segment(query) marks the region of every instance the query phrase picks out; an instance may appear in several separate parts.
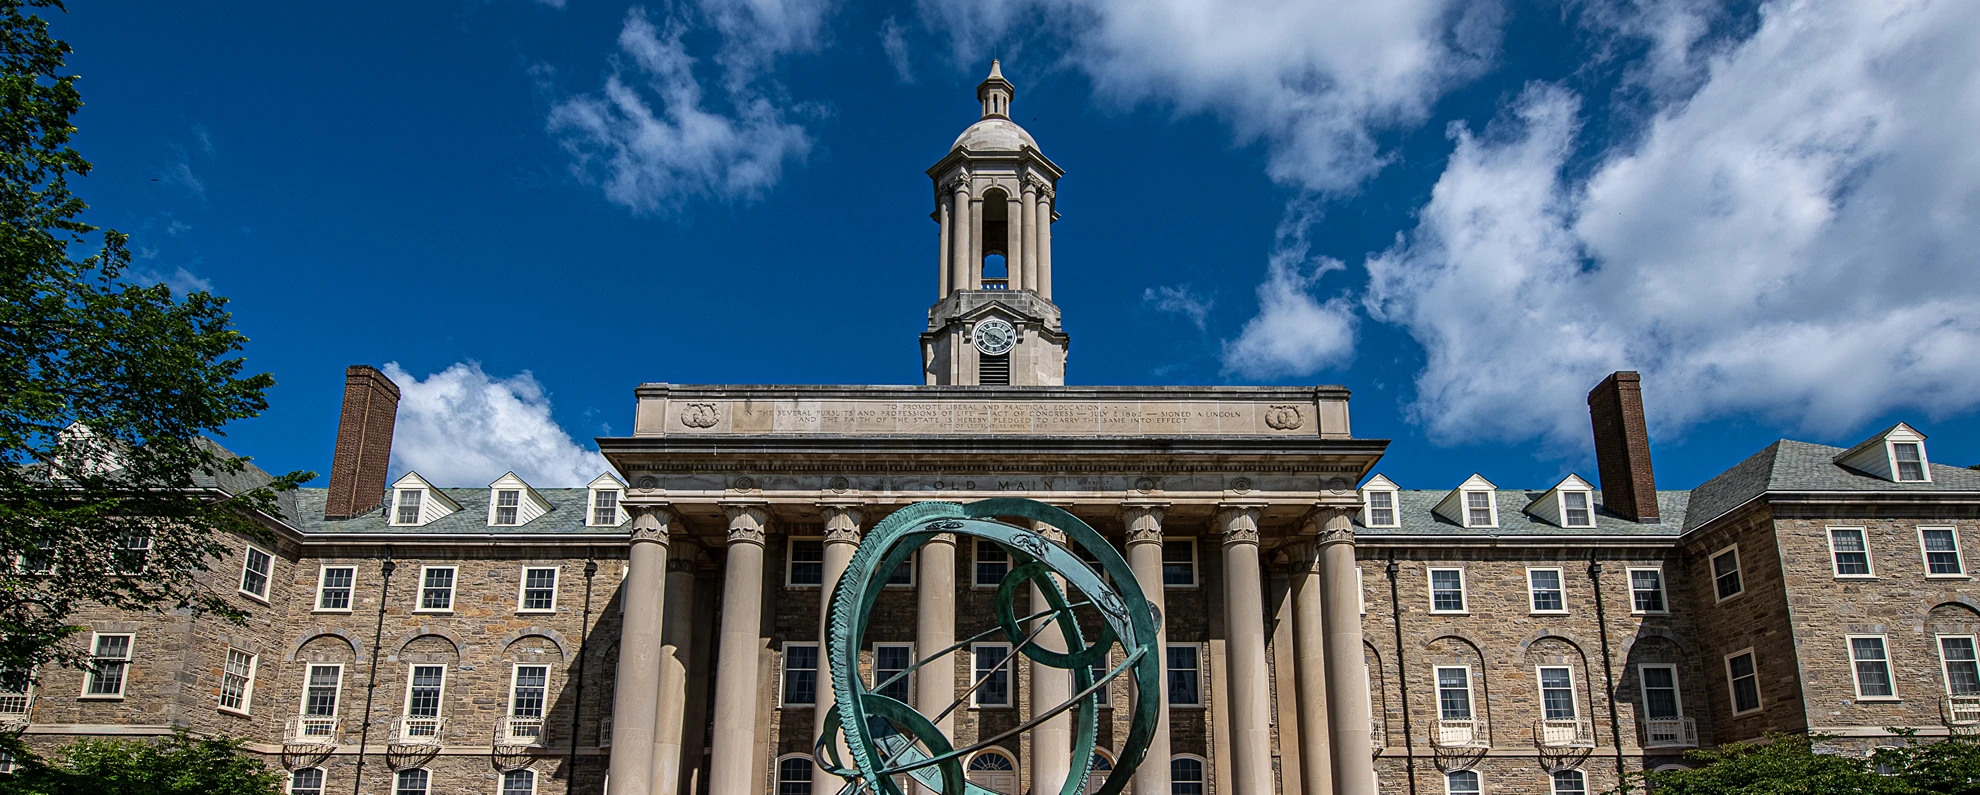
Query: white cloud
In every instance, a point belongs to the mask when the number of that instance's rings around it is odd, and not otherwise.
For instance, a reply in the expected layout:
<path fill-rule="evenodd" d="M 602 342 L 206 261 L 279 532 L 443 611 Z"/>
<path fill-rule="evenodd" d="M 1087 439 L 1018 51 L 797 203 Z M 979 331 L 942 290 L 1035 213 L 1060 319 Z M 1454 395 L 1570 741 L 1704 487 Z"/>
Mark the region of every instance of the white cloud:
<path fill-rule="evenodd" d="M 895 18 L 890 16 L 883 23 L 880 34 L 883 50 L 901 83 L 913 84 L 914 80 L 904 29 Z"/>
<path fill-rule="evenodd" d="M 1237 339 L 1224 342 L 1222 353 L 1224 372 L 1250 378 L 1273 378 L 1314 373 L 1326 367 L 1350 363 L 1353 356 L 1358 320 L 1351 301 L 1339 296 L 1321 303 L 1311 293 L 1325 274 L 1346 267 L 1337 259 L 1310 256 L 1305 231 L 1311 224 L 1311 215 L 1297 206 L 1280 225 L 1278 245 L 1268 261 L 1268 277 L 1257 289 L 1259 313 L 1245 324 Z"/>
<path fill-rule="evenodd" d="M 1584 392 L 1609 369 L 1643 369 L 1652 420 L 1673 429 L 1714 417 L 1752 413 L 1825 435 L 1841 434 L 1880 414 L 1904 409 L 1935 417 L 1980 406 L 1980 226 L 1980 152 L 1970 141 L 1980 122 L 1980 51 L 1970 37 L 1980 26 L 1980 5 L 1962 0 L 1781 1 L 1764 6 L 1754 35 L 1711 59 L 1696 92 L 1663 105 L 1637 141 L 1600 154 L 1585 180 L 1563 177 L 1576 140 L 1577 98 L 1557 88 L 1532 88 L 1516 103 L 1516 117 L 1479 137 L 1459 129 L 1456 149 L 1415 230 L 1370 263 L 1369 310 L 1406 328 L 1427 350 L 1414 411 L 1436 437 L 1448 440 L 1539 437 L 1562 445 L 1586 443 Z"/>
<path fill-rule="evenodd" d="M 552 419 L 550 399 L 529 371 L 507 378 L 491 378 L 476 362 L 461 362 L 420 381 L 392 362 L 383 371 L 401 390 L 391 461 L 392 478 L 412 469 L 439 486 L 482 487 L 511 470 L 535 487 L 576 487 L 611 469 L 599 452 L 577 443 Z"/>
<path fill-rule="evenodd" d="M 1142 300 L 1157 310 L 1179 314 L 1190 320 L 1199 331 L 1206 330 L 1208 314 L 1214 306 L 1214 300 L 1197 295 L 1189 284 L 1175 286 L 1159 286 L 1146 288 Z"/>
<path fill-rule="evenodd" d="M 146 269 L 129 271 L 127 278 L 131 283 L 145 285 L 163 284 L 180 296 L 195 291 L 211 292 L 214 284 L 208 279 L 197 275 L 182 266 L 168 274 Z M 148 259 L 156 255 L 156 251 L 140 250 L 140 257 Z"/>

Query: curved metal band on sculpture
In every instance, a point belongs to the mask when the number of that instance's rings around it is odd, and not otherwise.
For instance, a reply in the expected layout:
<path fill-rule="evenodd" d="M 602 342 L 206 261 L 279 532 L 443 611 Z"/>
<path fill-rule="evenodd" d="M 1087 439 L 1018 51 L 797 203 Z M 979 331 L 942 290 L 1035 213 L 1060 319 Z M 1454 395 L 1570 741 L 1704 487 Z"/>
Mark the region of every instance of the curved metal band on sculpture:
<path fill-rule="evenodd" d="M 1128 785 L 1154 731 L 1162 690 L 1155 650 L 1159 618 L 1123 557 L 1087 524 L 1062 509 L 1027 499 L 997 498 L 964 505 L 942 502 L 915 503 L 895 512 L 869 532 L 832 593 L 827 625 L 826 653 L 830 658 L 836 704 L 815 750 L 821 767 L 847 779 L 851 787 L 884 795 L 904 795 L 893 776 L 905 773 L 941 795 L 996 795 L 965 780 L 960 759 L 966 754 L 1021 731 L 1076 707 L 1073 760 L 1091 760 L 1097 732 L 1098 707 L 1109 681 L 1131 672 L 1137 696 L 1127 738 L 1098 795 L 1117 795 Z M 857 674 L 869 616 L 888 578 L 921 546 L 944 532 L 986 539 L 1004 549 L 1013 565 L 999 587 L 996 608 L 998 627 L 923 657 L 894 678 L 869 688 Z M 932 721 L 905 703 L 875 692 L 931 661 L 968 647 L 974 641 L 1001 630 L 1014 651 L 995 667 L 1005 669 L 1011 656 L 1022 652 L 1037 665 L 1071 669 L 1076 694 L 1063 705 L 1036 707 L 1030 721 L 961 749 L 954 748 Z M 1034 583 L 1047 605 L 1031 616 L 1017 617 L 1012 607 L 1017 588 Z M 1097 608 L 1103 623 L 1100 639 L 1086 644 L 1072 610 L 1089 604 Z M 991 517 L 1022 517 L 1066 531 L 1069 546 L 1053 543 L 1032 530 L 997 521 Z M 1091 669 L 1117 641 L 1125 652 L 1121 663 L 1096 680 Z M 1051 627 L 1059 630 L 1068 651 L 1054 653 L 1031 642 Z M 1079 774 L 1068 777 L 1058 795 L 1084 793 L 1091 765 L 1079 764 Z M 1090 600 L 1069 604 L 1053 575 Z M 843 731 L 852 767 L 838 759 L 833 739 Z M 877 718 L 904 734 L 871 732 Z M 1020 624 L 1035 618 L 1052 619 L 1027 634 Z M 1099 573 L 1068 549 L 1071 544 L 1087 552 Z M 965 698 L 985 682 L 979 678 L 963 693 Z"/>

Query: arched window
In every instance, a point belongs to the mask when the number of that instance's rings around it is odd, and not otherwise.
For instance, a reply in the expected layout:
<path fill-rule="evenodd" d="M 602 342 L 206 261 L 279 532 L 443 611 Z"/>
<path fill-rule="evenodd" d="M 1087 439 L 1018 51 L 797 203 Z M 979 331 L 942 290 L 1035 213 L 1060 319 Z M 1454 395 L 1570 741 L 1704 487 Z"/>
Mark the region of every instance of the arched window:
<path fill-rule="evenodd" d="M 536 776 L 533 770 L 525 769 L 519 769 L 505 772 L 502 780 L 501 795 L 535 795 Z"/>
<path fill-rule="evenodd" d="M 1090 761 L 1086 787 L 1083 791 L 1084 795 L 1092 795 L 1100 790 L 1112 768 L 1112 763 L 1107 757 L 1100 753 L 1096 752 L 1092 756 Z"/>
<path fill-rule="evenodd" d="M 425 769 L 419 768 L 398 771 L 396 778 L 395 795 L 428 795 L 430 783 L 430 773 Z"/>
<path fill-rule="evenodd" d="M 1202 759 L 1190 756 L 1178 756 L 1171 759 L 1171 795 L 1204 795 L 1204 763 Z"/>
<path fill-rule="evenodd" d="M 971 759 L 967 767 L 966 777 L 968 781 L 986 789 L 1005 795 L 1016 795 L 1017 787 L 1017 776 L 1013 759 L 999 751 L 983 751 Z"/>
<path fill-rule="evenodd" d="M 1556 771 L 1552 775 L 1552 789 L 1553 795 L 1586 795 L 1587 791 L 1586 780 L 1582 771 L 1571 769 Z"/>
<path fill-rule="evenodd" d="M 1480 775 L 1477 771 L 1465 770 L 1451 772 L 1446 775 L 1446 795 L 1478 795 L 1482 792 Z"/>
<path fill-rule="evenodd" d="M 783 757 L 778 763 L 777 772 L 777 795 L 812 795 L 812 776 L 814 764 L 810 757 L 799 755 Z"/>
<path fill-rule="evenodd" d="M 322 795 L 325 782 L 323 769 L 311 767 L 295 770 L 291 776 L 288 791 L 291 795 Z"/>

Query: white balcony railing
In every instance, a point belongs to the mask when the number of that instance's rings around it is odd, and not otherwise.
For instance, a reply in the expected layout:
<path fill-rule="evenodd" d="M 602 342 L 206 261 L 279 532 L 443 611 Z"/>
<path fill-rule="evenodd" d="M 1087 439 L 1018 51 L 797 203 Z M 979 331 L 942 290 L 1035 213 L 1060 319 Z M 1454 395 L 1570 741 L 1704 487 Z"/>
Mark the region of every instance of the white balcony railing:
<path fill-rule="evenodd" d="M 1645 718 L 1645 748 L 1669 747 L 1697 747 L 1698 743 L 1697 729 L 1695 719 L 1690 717 L 1673 717 L 1669 718 Z"/>
<path fill-rule="evenodd" d="M 333 745 L 337 743 L 339 735 L 339 720 L 333 716 L 302 716 L 289 719 L 286 724 L 284 736 L 285 743 L 294 744 Z"/>
<path fill-rule="evenodd" d="M 1439 719 L 1436 723 L 1432 737 L 1434 745 L 1447 748 L 1486 747 L 1487 743 L 1478 721 L 1474 719 Z"/>
<path fill-rule="evenodd" d="M 440 745 L 444 719 L 439 717 L 422 717 L 408 716 L 400 719 L 392 743 L 400 745 Z"/>
<path fill-rule="evenodd" d="M 600 718 L 600 725 L 598 745 L 599 748 L 606 748 L 611 747 L 613 735 L 613 716 L 607 715 Z"/>
<path fill-rule="evenodd" d="M 1942 710 L 1947 724 L 1951 726 L 1969 726 L 1980 725 L 1980 696 L 1965 695 L 1945 697 L 1942 701 Z"/>
<path fill-rule="evenodd" d="M 1593 747 L 1593 737 L 1589 722 L 1582 719 L 1543 719 L 1535 723 L 1535 736 L 1537 744 L 1544 748 L 1562 748 Z"/>
<path fill-rule="evenodd" d="M 526 717 L 510 716 L 503 719 L 498 735 L 501 745 L 535 746 L 541 743 L 544 725 L 542 717 Z"/>
<path fill-rule="evenodd" d="M 1386 746 L 1387 732 L 1385 724 L 1378 718 L 1371 718 L 1370 742 L 1372 750 L 1378 753 Z"/>

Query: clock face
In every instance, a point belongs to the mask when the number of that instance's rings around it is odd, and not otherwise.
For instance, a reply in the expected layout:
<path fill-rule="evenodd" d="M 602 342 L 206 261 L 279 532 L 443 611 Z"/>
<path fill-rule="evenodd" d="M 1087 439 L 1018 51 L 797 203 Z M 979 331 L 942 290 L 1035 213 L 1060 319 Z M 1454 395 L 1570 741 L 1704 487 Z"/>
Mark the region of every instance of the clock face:
<path fill-rule="evenodd" d="M 981 353 L 992 356 L 1006 354 L 1015 346 L 1016 330 L 1010 323 L 1001 319 L 993 318 L 978 323 L 974 328 L 974 343 Z"/>

